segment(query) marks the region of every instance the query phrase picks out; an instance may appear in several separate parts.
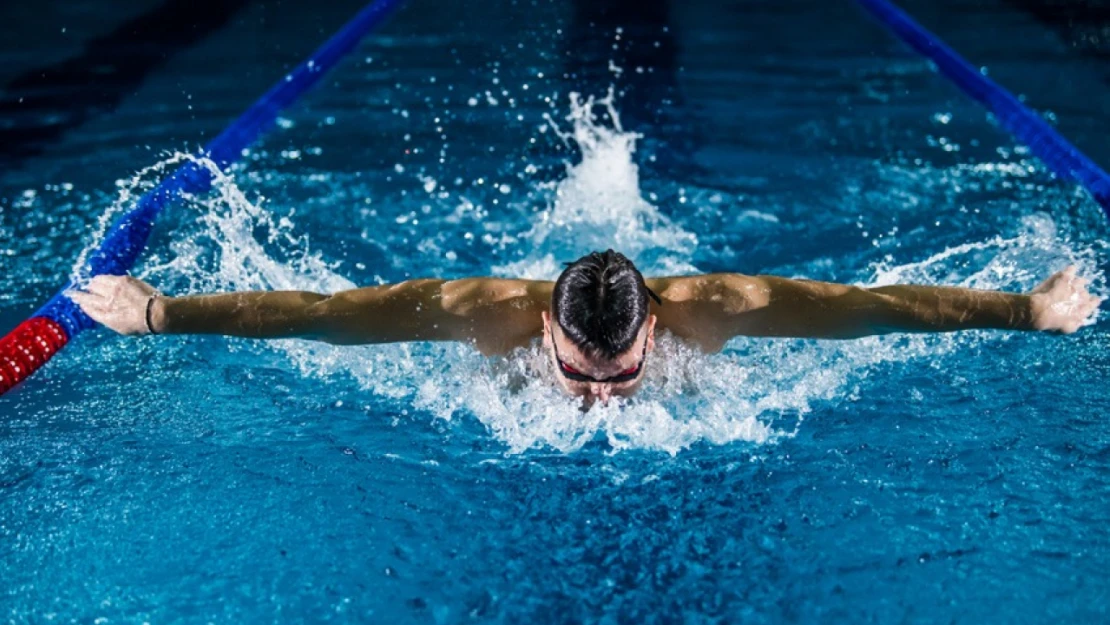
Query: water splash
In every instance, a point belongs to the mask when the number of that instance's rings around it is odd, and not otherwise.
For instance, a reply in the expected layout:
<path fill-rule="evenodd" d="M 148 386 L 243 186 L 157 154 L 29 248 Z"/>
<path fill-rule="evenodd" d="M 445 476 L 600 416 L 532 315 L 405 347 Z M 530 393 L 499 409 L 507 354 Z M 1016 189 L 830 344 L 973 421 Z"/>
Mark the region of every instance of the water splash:
<path fill-rule="evenodd" d="M 568 453 L 599 440 L 614 450 L 649 449 L 674 454 L 695 444 L 770 443 L 795 435 L 807 416 L 821 405 L 846 401 L 865 391 L 868 377 L 880 365 L 922 358 L 935 359 L 957 349 L 972 349 L 991 334 L 974 332 L 955 335 L 874 337 L 845 342 L 736 338 L 722 354 L 705 356 L 666 334 L 659 338 L 640 396 L 583 411 L 556 387 L 548 358 L 538 344 L 503 358 L 484 358 L 467 345 L 429 343 L 344 347 L 294 340 L 273 341 L 256 348 L 277 350 L 310 379 L 353 379 L 372 410 L 383 401 L 398 401 L 439 419 L 475 418 L 512 453 L 547 447 Z M 637 135 L 622 130 L 611 95 L 599 101 L 571 96 L 570 130 L 558 135 L 581 152 L 581 161 L 567 166 L 567 176 L 552 187 L 551 202 L 520 238 L 531 250 L 522 260 L 494 268 L 498 274 L 550 279 L 561 269 L 555 258 L 575 250 L 611 247 L 627 252 L 648 274 L 696 270 L 690 262 L 697 240 L 643 198 L 633 156 Z M 310 245 L 288 217 L 279 217 L 248 196 L 233 178 L 205 162 L 215 179 L 211 195 L 187 198 L 169 260 L 147 262 L 140 274 L 161 286 L 172 283 L 181 292 L 259 289 L 299 289 L 328 292 L 356 287 Z M 1037 278 L 1027 268 L 1078 261 L 1093 270 L 1094 254 L 1076 250 L 1056 232 L 1051 218 L 1036 214 L 1025 219 L 1016 233 L 948 248 L 923 260 L 899 263 L 892 258 L 859 270 L 857 282 L 875 285 L 909 281 L 958 284 L 983 288 L 1029 289 Z M 138 179 L 190 157 L 178 155 L 139 174 Z M 592 112 L 601 106 L 611 123 L 606 127 Z M 450 228 L 452 215 L 427 215 Z M 136 193 L 120 194 L 119 207 Z"/>
<path fill-rule="evenodd" d="M 567 163 L 565 177 L 553 185 L 540 185 L 553 190 L 548 206 L 522 238 L 528 241 L 531 251 L 527 258 L 493 268 L 498 275 L 542 279 L 553 279 L 562 268 L 554 257 L 569 254 L 576 258 L 586 251 L 617 249 L 634 261 L 644 272 L 677 274 L 697 271 L 689 261 L 697 244 L 697 236 L 682 229 L 642 196 L 638 168 L 633 158 L 640 135 L 623 129 L 611 89 L 601 100 L 571 92 L 569 99 L 570 110 L 565 119 L 571 125 L 566 131 L 548 114 L 543 115 L 558 138 L 581 155 L 578 163 Z M 610 125 L 605 125 L 595 112 L 602 109 Z"/>
<path fill-rule="evenodd" d="M 1049 215 L 1043 213 L 1021 216 L 1017 233 L 1008 237 L 996 236 L 984 241 L 971 242 L 950 247 L 919 261 L 898 264 L 889 256 L 872 267 L 873 274 L 868 283 L 869 287 L 905 283 L 944 284 L 969 288 L 988 289 L 1008 288 L 1012 290 L 1029 290 L 1047 277 L 1046 268 L 1059 269 L 1066 265 L 1076 265 L 1080 274 L 1093 278 L 1093 289 L 1100 290 L 1105 286 L 1104 277 L 1100 271 L 1097 249 L 1072 246 L 1058 231 L 1055 223 Z"/>
<path fill-rule="evenodd" d="M 158 179 L 164 176 L 186 162 L 195 159 L 192 155 L 184 153 L 176 153 L 163 160 L 138 171 L 129 179 L 116 180 L 117 197 L 99 218 L 91 240 L 80 252 L 71 270 L 71 281 L 77 284 L 83 284 L 88 281 L 87 266 L 90 255 L 99 248 L 113 222 L 119 217 L 130 211 L 141 197 L 156 187 Z"/>

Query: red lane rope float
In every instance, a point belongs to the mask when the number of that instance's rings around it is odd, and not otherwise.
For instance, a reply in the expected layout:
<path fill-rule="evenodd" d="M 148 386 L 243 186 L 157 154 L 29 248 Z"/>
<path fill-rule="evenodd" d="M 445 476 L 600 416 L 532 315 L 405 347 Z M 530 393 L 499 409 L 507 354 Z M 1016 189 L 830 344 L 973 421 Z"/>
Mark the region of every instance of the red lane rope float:
<path fill-rule="evenodd" d="M 69 338 L 61 325 L 54 321 L 43 317 L 32 317 L 22 323 L 0 341 L 0 394 L 4 393 L 30 375 L 44 364 L 68 343 Z"/>

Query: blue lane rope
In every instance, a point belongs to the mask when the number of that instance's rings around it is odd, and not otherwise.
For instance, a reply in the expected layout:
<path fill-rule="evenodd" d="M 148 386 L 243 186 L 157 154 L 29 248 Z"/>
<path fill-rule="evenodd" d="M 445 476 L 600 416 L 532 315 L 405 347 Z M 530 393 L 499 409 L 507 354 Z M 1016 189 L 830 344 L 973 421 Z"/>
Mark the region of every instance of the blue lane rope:
<path fill-rule="evenodd" d="M 242 156 L 243 151 L 273 125 L 279 113 L 299 98 L 352 50 L 365 35 L 380 24 L 401 4 L 403 0 L 376 0 L 365 7 L 311 56 L 280 81 L 206 146 L 201 155 L 214 161 L 222 171 Z M 198 194 L 208 191 L 213 181 L 212 172 L 190 160 L 165 178 L 153 189 L 139 198 L 133 208 L 113 223 L 99 246 L 89 257 L 84 270 L 87 275 L 125 274 L 143 252 L 156 219 L 163 208 L 182 193 Z M 63 294 L 75 285 L 71 281 L 33 315 L 0 339 L 0 396 L 37 371 L 79 333 L 97 325 Z"/>
<path fill-rule="evenodd" d="M 879 22 L 920 54 L 932 60 L 942 74 L 968 95 L 982 104 L 994 114 L 999 124 L 1023 143 L 1051 170 L 1061 179 L 1079 183 L 1089 192 L 1102 208 L 1105 214 L 1110 218 L 1110 176 L 1088 157 L 1055 130 L 1039 115 L 1020 102 L 1012 93 L 985 76 L 937 37 L 918 24 L 907 14 L 887 0 L 858 0 Z"/>
<path fill-rule="evenodd" d="M 306 60 L 274 86 L 204 148 L 203 155 L 224 169 L 240 158 L 243 152 L 274 124 L 279 113 L 295 101 L 318 81 L 356 46 L 363 37 L 380 24 L 401 4 L 403 0 L 376 0 L 365 7 Z M 138 200 L 134 208 L 114 222 L 98 249 L 90 255 L 86 269 L 88 275 L 111 274 L 124 275 L 136 261 L 144 249 L 155 220 L 163 208 L 183 192 L 195 194 L 206 192 L 212 183 L 211 173 L 196 163 L 191 162 L 183 165 Z M 70 282 L 34 314 L 54 320 L 64 328 L 71 338 L 82 330 L 94 327 L 95 323 L 63 294 L 74 285 Z"/>

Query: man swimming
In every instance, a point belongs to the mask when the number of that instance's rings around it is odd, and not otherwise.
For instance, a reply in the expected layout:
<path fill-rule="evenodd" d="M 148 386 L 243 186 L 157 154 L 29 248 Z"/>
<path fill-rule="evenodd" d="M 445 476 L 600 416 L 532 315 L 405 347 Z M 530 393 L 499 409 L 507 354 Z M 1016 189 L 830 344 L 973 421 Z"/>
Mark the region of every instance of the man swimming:
<path fill-rule="evenodd" d="M 82 290 L 68 294 L 92 319 L 121 334 L 215 334 L 251 338 L 305 338 L 337 344 L 361 344 L 412 341 L 466 341 L 486 355 L 503 354 L 541 338 L 563 388 L 588 404 L 634 393 L 642 381 L 658 328 L 708 352 L 719 351 L 730 338 L 738 336 L 846 339 L 897 332 L 943 332 L 977 328 L 1074 333 L 1096 311 L 1102 299 L 1090 294 L 1073 266 L 1056 273 L 1027 294 L 936 286 L 898 285 L 869 288 L 816 281 L 726 273 L 646 279 L 624 255 L 610 250 L 591 253 L 569 264 L 555 282 L 484 277 L 451 280 L 421 279 L 324 295 L 297 291 L 248 292 L 168 297 L 132 276 L 97 276 Z"/>

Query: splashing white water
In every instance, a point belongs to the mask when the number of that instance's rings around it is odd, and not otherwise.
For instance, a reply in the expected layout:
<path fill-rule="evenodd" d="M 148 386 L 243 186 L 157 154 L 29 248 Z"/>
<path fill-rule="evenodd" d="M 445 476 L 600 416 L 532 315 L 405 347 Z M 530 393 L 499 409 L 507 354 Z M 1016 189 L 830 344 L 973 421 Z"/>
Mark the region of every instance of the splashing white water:
<path fill-rule="evenodd" d="M 555 386 L 545 353 L 536 345 L 505 358 L 486 359 L 467 345 L 405 344 L 343 348 L 293 339 L 266 343 L 285 354 L 304 375 L 313 377 L 352 376 L 369 395 L 403 402 L 447 421 L 463 415 L 476 418 L 514 453 L 543 446 L 570 452 L 600 437 L 615 449 L 653 449 L 674 453 L 700 442 L 722 444 L 738 441 L 764 443 L 791 436 L 817 404 L 851 397 L 876 365 L 938 355 L 975 344 L 984 334 L 877 337 L 848 342 L 736 339 L 722 355 L 703 355 L 667 335 L 659 337 L 640 396 L 583 411 Z M 522 239 L 532 250 L 524 259 L 495 269 L 498 274 L 551 279 L 561 270 L 554 256 L 569 249 L 620 248 L 649 273 L 695 271 L 691 259 L 697 240 L 643 199 L 633 155 L 637 135 L 622 130 L 611 96 L 600 101 L 571 99 L 571 131 L 559 135 L 580 150 L 582 158 L 555 187 L 552 201 Z M 211 196 L 193 199 L 195 221 L 186 228 L 187 236 L 171 244 L 171 261 L 149 263 L 143 275 L 158 284 L 172 283 L 189 292 L 256 289 L 300 289 L 329 292 L 355 287 L 318 254 L 287 218 L 278 218 L 247 197 L 232 178 L 219 172 L 211 163 L 202 163 L 211 170 L 216 180 Z M 918 262 L 898 264 L 890 260 L 859 276 L 864 283 L 887 284 L 897 281 L 944 282 L 987 288 L 1029 289 L 1038 277 L 1021 268 L 1069 261 L 1094 262 L 1060 240 L 1047 216 L 1034 216 L 1013 236 L 960 245 Z M 592 114 L 596 106 L 604 107 L 613 125 L 607 128 Z"/>
<path fill-rule="evenodd" d="M 1051 217 L 1043 212 L 1022 217 L 1020 221 L 1020 231 L 1012 237 L 996 236 L 985 241 L 971 242 L 948 248 L 920 261 L 896 264 L 889 258 L 875 266 L 873 278 L 868 282 L 869 287 L 903 283 L 944 284 L 978 289 L 1019 288 L 1027 290 L 1046 277 L 1045 268 L 1072 264 L 1076 265 L 1081 275 L 1095 278 L 1095 286 L 1101 286 L 1102 280 L 1095 249 L 1075 249 L 1062 240 Z"/>
<path fill-rule="evenodd" d="M 676 274 L 696 272 L 689 260 L 697 244 L 696 236 L 682 229 L 641 196 L 638 166 L 633 159 L 639 134 L 623 130 L 614 102 L 612 88 L 606 97 L 597 101 L 592 95 L 584 100 L 576 93 L 570 93 L 570 111 L 565 118 L 571 128 L 565 132 L 549 115 L 544 117 L 564 143 L 580 152 L 581 162 L 567 165 L 566 176 L 556 184 L 550 204 L 524 236 L 532 250 L 527 259 L 493 268 L 498 275 L 536 279 L 552 279 L 562 270 L 554 255 L 567 249 L 584 250 L 617 249 L 634 261 L 646 272 Z M 599 107 L 605 111 L 612 127 L 602 124 L 595 113 Z"/>
<path fill-rule="evenodd" d="M 137 172 L 128 180 L 116 180 L 117 197 L 109 207 L 99 218 L 92 238 L 79 255 L 73 266 L 70 280 L 76 284 L 84 284 L 89 277 L 86 273 L 88 260 L 93 251 L 97 249 L 103 241 L 114 220 L 133 208 L 142 195 L 152 190 L 156 185 L 156 179 L 165 175 L 193 158 L 190 154 L 178 153 Z"/>

